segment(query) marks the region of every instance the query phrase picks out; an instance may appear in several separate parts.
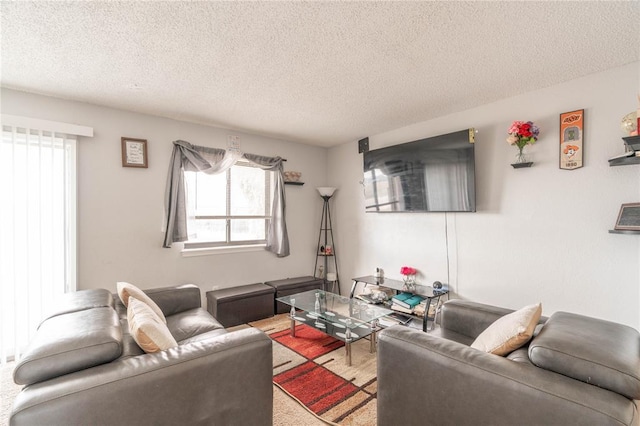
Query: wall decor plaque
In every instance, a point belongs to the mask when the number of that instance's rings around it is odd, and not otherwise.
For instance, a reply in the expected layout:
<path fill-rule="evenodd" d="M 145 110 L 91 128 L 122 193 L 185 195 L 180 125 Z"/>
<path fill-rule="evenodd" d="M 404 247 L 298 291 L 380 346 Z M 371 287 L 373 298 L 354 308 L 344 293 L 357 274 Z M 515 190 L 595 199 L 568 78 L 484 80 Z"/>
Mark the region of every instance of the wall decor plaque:
<path fill-rule="evenodd" d="M 122 150 L 122 167 L 131 167 L 146 168 L 148 167 L 147 154 L 147 140 L 124 137 L 121 138 Z"/>
<path fill-rule="evenodd" d="M 560 114 L 560 169 L 571 170 L 583 167 L 584 143 L 584 109 L 568 112 Z"/>

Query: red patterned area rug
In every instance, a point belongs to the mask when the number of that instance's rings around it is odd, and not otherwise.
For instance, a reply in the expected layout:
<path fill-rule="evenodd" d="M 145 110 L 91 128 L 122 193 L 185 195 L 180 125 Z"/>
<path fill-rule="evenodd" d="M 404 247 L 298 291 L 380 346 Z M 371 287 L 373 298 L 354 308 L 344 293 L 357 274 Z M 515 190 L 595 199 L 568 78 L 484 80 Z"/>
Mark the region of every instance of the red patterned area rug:
<path fill-rule="evenodd" d="M 376 400 L 377 390 L 376 367 L 376 354 L 369 352 L 370 344 L 368 340 L 362 339 L 352 344 L 352 366 L 346 366 L 344 343 L 313 328 L 300 323 L 296 324 L 296 337 L 290 336 L 290 322 L 287 313 L 249 324 L 260 329 L 273 338 L 274 368 L 274 384 L 305 407 L 309 411 L 327 423 L 343 425 L 376 425 Z"/>

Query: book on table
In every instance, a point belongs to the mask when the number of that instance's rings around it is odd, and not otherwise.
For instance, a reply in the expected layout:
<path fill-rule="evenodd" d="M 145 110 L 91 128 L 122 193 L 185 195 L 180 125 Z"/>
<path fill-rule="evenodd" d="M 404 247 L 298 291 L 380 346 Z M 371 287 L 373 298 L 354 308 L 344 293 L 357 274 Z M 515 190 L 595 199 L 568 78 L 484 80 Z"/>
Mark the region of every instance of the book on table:
<path fill-rule="evenodd" d="M 400 313 L 395 312 L 384 317 L 380 318 L 378 322 L 385 327 L 390 327 L 391 325 L 400 324 L 405 325 L 411 321 L 411 317 L 409 317 Z"/>
<path fill-rule="evenodd" d="M 398 305 L 403 307 L 412 309 L 423 301 L 425 298 L 416 294 L 408 293 L 401 293 L 392 297 L 392 302 Z"/>
<path fill-rule="evenodd" d="M 412 314 L 414 310 L 411 308 L 406 308 L 396 303 L 392 303 L 390 307 L 393 310 L 404 313 L 411 314 Z"/>
<path fill-rule="evenodd" d="M 410 299 L 413 295 L 412 293 L 403 292 L 397 294 L 392 297 L 392 302 L 403 302 L 406 300 Z"/>

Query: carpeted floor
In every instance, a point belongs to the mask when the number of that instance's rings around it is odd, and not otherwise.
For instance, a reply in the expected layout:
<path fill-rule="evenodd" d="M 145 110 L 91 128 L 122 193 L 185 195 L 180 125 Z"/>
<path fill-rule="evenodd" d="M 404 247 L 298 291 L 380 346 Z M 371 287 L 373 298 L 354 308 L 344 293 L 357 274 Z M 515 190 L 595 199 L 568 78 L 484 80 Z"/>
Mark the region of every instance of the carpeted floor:
<path fill-rule="evenodd" d="M 266 332 L 274 341 L 274 383 L 316 415 L 330 424 L 349 425 L 371 425 L 376 423 L 377 384 L 376 373 L 376 354 L 369 353 L 370 341 L 362 339 L 352 344 L 352 366 L 346 365 L 344 344 L 306 325 L 298 324 L 295 338 L 290 336 L 290 320 L 285 314 L 249 324 Z"/>
<path fill-rule="evenodd" d="M 12 374 L 14 363 L 9 363 L 7 364 L 0 365 L 0 425 L 4 426 L 8 425 L 9 414 L 10 414 L 14 398 L 19 392 L 22 387 L 14 384 Z"/>

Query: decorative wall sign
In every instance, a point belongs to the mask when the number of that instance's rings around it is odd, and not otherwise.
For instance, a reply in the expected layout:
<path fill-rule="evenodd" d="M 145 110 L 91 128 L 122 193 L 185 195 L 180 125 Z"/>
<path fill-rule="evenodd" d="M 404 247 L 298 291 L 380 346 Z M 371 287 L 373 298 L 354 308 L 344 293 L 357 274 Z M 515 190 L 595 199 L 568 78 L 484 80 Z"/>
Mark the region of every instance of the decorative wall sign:
<path fill-rule="evenodd" d="M 573 170 L 583 166 L 584 143 L 584 109 L 559 114 L 560 116 L 560 169 Z"/>
<path fill-rule="evenodd" d="M 640 231 L 640 203 L 629 203 L 625 204 L 622 204 L 616 224 L 614 230 L 633 230 Z"/>
<path fill-rule="evenodd" d="M 148 167 L 147 154 L 147 140 L 124 137 L 121 138 L 122 150 L 122 167 L 133 167 L 146 168 Z"/>

